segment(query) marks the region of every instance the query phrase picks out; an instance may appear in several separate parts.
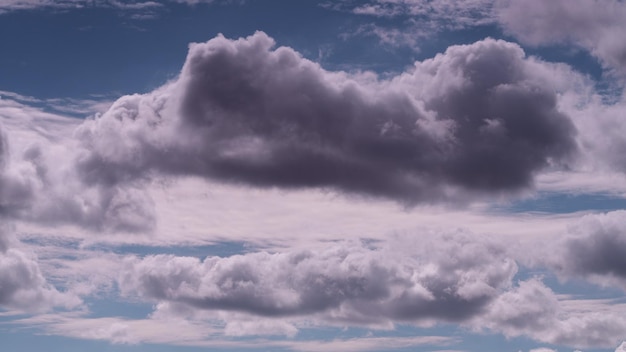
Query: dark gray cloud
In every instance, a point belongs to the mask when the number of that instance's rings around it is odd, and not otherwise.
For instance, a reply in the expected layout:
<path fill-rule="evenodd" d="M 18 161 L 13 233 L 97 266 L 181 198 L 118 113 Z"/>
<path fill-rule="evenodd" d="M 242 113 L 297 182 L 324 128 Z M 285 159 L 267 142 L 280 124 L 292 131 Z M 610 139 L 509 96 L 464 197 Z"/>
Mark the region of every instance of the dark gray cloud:
<path fill-rule="evenodd" d="M 156 172 L 172 174 L 195 174 L 221 180 L 261 186 L 330 188 L 351 193 L 388 197 L 408 202 L 429 201 L 447 197 L 449 192 L 505 192 L 531 186 L 534 174 L 546 166 L 563 164 L 575 151 L 575 130 L 568 118 L 557 109 L 555 92 L 531 69 L 540 63 L 525 58 L 522 50 L 514 44 L 488 39 L 471 45 L 452 47 L 434 59 L 416 63 L 414 69 L 389 81 L 362 75 L 328 72 L 288 48 L 273 49 L 274 41 L 261 32 L 245 39 L 233 40 L 218 37 L 206 43 L 192 45 L 180 77 L 174 82 L 148 95 L 123 97 L 103 116 L 82 127 L 80 134 L 87 152 L 79 164 L 83 177 L 90 182 L 113 184 Z"/>
<path fill-rule="evenodd" d="M 557 272 L 568 277 L 584 277 L 601 284 L 618 286 L 626 290 L 626 211 L 616 211 L 610 213 L 598 215 L 589 215 L 584 218 L 576 225 L 571 227 L 569 233 L 560 244 L 561 248 L 557 255 L 551 259 L 549 265 L 557 270 Z"/>
<path fill-rule="evenodd" d="M 516 264 L 505 256 L 505 251 L 497 245 L 472 241 L 469 235 L 453 235 L 441 238 L 423 238 L 420 244 L 403 248 L 372 248 L 356 243 L 342 243 L 318 250 L 303 250 L 272 254 L 254 253 L 223 258 L 209 257 L 202 261 L 195 258 L 167 256 L 150 256 L 142 259 L 130 258 L 127 262 L 128 267 L 120 277 L 119 284 L 123 292 L 151 299 L 184 305 L 202 310 L 233 311 L 268 317 L 301 316 L 317 316 L 337 322 L 341 321 L 356 324 L 384 323 L 390 321 L 411 321 L 429 319 L 448 321 L 463 321 L 482 312 L 485 307 L 510 281 L 517 269 Z"/>

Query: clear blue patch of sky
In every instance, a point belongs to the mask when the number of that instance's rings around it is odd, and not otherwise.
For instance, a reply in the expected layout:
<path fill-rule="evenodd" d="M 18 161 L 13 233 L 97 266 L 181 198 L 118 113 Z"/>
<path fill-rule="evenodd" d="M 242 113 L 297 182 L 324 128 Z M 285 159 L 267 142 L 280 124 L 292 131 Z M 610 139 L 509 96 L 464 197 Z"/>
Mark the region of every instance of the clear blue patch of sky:
<path fill-rule="evenodd" d="M 111 251 L 117 254 L 127 254 L 136 255 L 142 257 L 148 255 L 157 255 L 161 254 L 179 256 L 188 256 L 203 259 L 210 256 L 227 257 L 239 254 L 245 254 L 255 249 L 247 242 L 233 241 L 226 241 L 224 242 L 219 242 L 209 245 L 168 246 L 151 246 L 137 245 L 103 246 L 99 245 L 92 248 L 98 250 Z"/>
<path fill-rule="evenodd" d="M 83 300 L 89 311 L 87 317 L 91 318 L 112 317 L 118 317 L 132 319 L 140 319 L 147 318 L 154 310 L 154 304 L 145 302 L 132 301 L 128 300 L 125 301 L 117 296 L 114 297 L 110 296 L 98 298 L 90 297 Z"/>
<path fill-rule="evenodd" d="M 189 6 L 170 4 L 156 19 L 139 21 L 121 17 L 118 11 L 112 9 L 90 8 L 60 12 L 42 11 L 19 11 L 0 16 L 0 41 L 3 53 L 0 57 L 0 89 L 43 98 L 63 97 L 88 98 L 92 94 L 108 94 L 114 92 L 121 94 L 150 91 L 176 75 L 183 64 L 189 42 L 204 42 L 221 33 L 230 38 L 252 35 L 257 30 L 263 30 L 276 39 L 279 45 L 293 46 L 310 58 L 317 57 L 320 46 L 340 41 L 338 33 L 353 27 L 342 13 L 325 10 L 312 0 L 297 1 L 277 0 L 272 2 L 250 1 L 241 6 L 237 3 Z M 349 48 L 336 45 L 335 52 L 340 53 Z"/>
<path fill-rule="evenodd" d="M 245 37 L 259 30 L 265 31 L 277 41 L 277 45 L 292 47 L 309 59 L 318 60 L 328 70 L 371 70 L 379 73 L 403 71 L 416 60 L 423 60 L 445 50 L 450 45 L 471 43 L 488 37 L 514 39 L 504 35 L 498 27 L 491 25 L 479 26 L 458 31 L 444 31 L 421 37 L 417 39 L 418 51 L 406 46 L 394 47 L 380 44 L 377 37 L 362 34 L 354 35 L 361 26 L 373 23 L 409 31 L 406 18 L 380 19 L 324 9 L 317 0 L 283 0 L 255 1 L 231 2 L 191 6 L 169 3 L 160 10 L 156 19 L 136 20 L 121 15 L 119 10 L 89 7 L 82 9 L 63 11 L 19 11 L 0 15 L 0 41 L 3 54 L 0 58 L 0 89 L 42 98 L 70 97 L 84 99 L 103 94 L 108 96 L 148 92 L 177 76 L 184 62 L 189 42 L 204 42 L 222 33 L 229 38 Z M 602 83 L 602 68 L 594 58 L 584 51 L 563 47 L 526 48 L 527 53 L 554 62 L 565 62 Z M 320 58 L 320 50 L 326 53 Z"/>
<path fill-rule="evenodd" d="M 626 209 L 626 198 L 615 195 L 598 193 L 594 194 L 585 194 L 547 193 L 541 193 L 533 197 L 514 201 L 504 204 L 493 205 L 492 210 L 498 212 L 516 213 L 531 212 L 562 214 L 584 211 L 602 212 Z"/>

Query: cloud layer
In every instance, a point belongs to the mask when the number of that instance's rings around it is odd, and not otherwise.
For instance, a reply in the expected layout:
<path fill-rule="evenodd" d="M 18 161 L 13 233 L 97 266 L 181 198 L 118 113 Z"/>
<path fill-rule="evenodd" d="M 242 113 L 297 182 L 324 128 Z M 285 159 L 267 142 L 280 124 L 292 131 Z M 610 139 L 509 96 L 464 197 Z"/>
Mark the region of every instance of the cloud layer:
<path fill-rule="evenodd" d="M 626 332 L 626 321 L 623 317 L 624 306 L 607 302 L 579 301 L 557 295 L 537 277 L 522 281 L 514 280 L 518 267 L 509 248 L 476 234 L 458 233 L 419 234 L 419 239 L 397 238 L 377 244 L 352 243 L 341 242 L 309 250 L 293 250 L 277 253 L 257 252 L 223 258 L 211 257 L 204 259 L 159 255 L 140 258 L 128 256 L 118 278 L 118 284 L 124 295 L 156 302 L 159 307 L 154 315 L 160 319 L 218 317 L 226 321 L 226 331 L 238 328 L 241 334 L 264 335 L 295 335 L 297 323 L 304 320 L 339 326 L 363 326 L 386 328 L 401 323 L 431 325 L 443 322 L 453 322 L 474 330 L 501 333 L 509 337 L 526 336 L 538 341 L 581 348 L 594 347 L 615 347 Z"/>
<path fill-rule="evenodd" d="M 221 37 L 191 46 L 180 76 L 152 93 L 120 97 L 105 113 L 81 122 L 68 120 L 12 101 L 0 100 L 0 115 L 6 124 L 0 127 L 0 219 L 56 225 L 71 224 L 96 232 L 147 233 L 157 226 L 153 202 L 145 188 L 151 179 L 190 176 L 260 187 L 331 189 L 342 193 L 388 198 L 410 204 L 506 194 L 532 187 L 536 175 L 548 170 L 566 171 L 581 162 L 580 155 L 598 155 L 598 164 L 618 170 L 623 164 L 612 165 L 611 150 L 624 144 L 618 128 L 612 129 L 610 142 L 595 142 L 600 129 L 588 129 L 562 89 L 570 83 L 570 69 L 526 56 L 519 45 L 489 38 L 469 45 L 454 46 L 431 59 L 421 61 L 402 74 L 384 80 L 371 73 L 330 72 L 260 33 L 234 41 Z M 614 346 L 626 332 L 622 313 L 602 314 L 566 306 L 575 304 L 554 293 L 537 278 L 516 282 L 518 253 L 506 245 L 473 234 L 455 231 L 434 236 L 419 233 L 396 242 L 340 242 L 306 250 L 296 249 L 200 259 L 173 255 L 128 256 L 92 282 L 84 274 L 72 288 L 89 296 L 112 276 L 124 297 L 158 304 L 155 314 L 186 320 L 196 316 L 225 319 L 224 334 L 295 335 L 302 319 L 331 325 L 390 327 L 399 323 L 429 325 L 444 322 L 516 336 L 528 336 L 542 342 L 575 346 Z M 534 261 L 567 277 L 582 277 L 593 282 L 626 288 L 623 257 L 626 247 L 623 213 L 586 218 L 566 235 L 550 258 Z M 8 236 L 0 233 L 0 306 L 6 309 L 38 310 L 76 306 L 80 300 L 47 284 L 37 261 Z M 144 341 L 127 335 L 129 327 L 111 317 L 111 329 L 79 336 L 125 342 Z M 619 104 L 603 122 L 620 126 Z M 593 102 L 581 112 L 599 109 Z M 107 263 L 104 257 L 91 263 Z"/>
<path fill-rule="evenodd" d="M 343 243 L 319 250 L 305 250 L 273 254 L 255 253 L 224 258 L 209 257 L 202 261 L 194 258 L 166 256 L 152 256 L 128 261 L 128 268 L 120 279 L 121 290 L 129 294 L 134 293 L 143 297 L 180 304 L 199 309 L 234 311 L 268 317 L 321 315 L 330 321 L 360 324 L 386 324 L 393 321 L 435 320 L 462 321 L 478 313 L 509 283 L 517 268 L 514 262 L 504 257 L 504 250 L 493 244 L 476 242 L 467 235 L 457 234 L 441 239 L 423 240 L 423 246 L 414 245 L 411 249 L 398 247 L 381 249 L 371 248 L 358 243 Z"/>

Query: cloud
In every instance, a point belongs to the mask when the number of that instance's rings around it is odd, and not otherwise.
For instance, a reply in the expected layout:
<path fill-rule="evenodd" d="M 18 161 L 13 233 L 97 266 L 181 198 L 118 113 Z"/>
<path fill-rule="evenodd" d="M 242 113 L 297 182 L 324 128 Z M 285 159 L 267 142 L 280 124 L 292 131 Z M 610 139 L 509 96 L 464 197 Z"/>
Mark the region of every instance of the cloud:
<path fill-rule="evenodd" d="M 74 295 L 59 292 L 54 287 L 47 283 L 41 272 L 37 261 L 22 251 L 15 247 L 17 241 L 13 238 L 12 227 L 6 224 L 0 225 L 0 308 L 7 309 L 12 309 L 29 312 L 35 312 L 48 310 L 54 307 L 74 308 L 81 303 L 80 299 Z"/>
<path fill-rule="evenodd" d="M 316 352 L 325 351 L 341 351 L 345 352 L 358 351 L 378 351 L 386 349 L 399 349 L 423 346 L 441 346 L 450 345 L 457 341 L 453 338 L 440 336 L 419 336 L 417 337 L 366 337 L 347 339 L 344 340 L 338 339 L 330 341 L 297 341 L 284 343 L 283 346 L 289 347 L 296 351 Z M 446 351 L 436 350 L 442 352 Z"/>
<path fill-rule="evenodd" d="M 0 4 L 0 14 L 23 10 L 46 9 L 73 9 L 77 10 L 79 9 L 97 7 L 106 8 L 110 8 L 123 11 L 142 12 L 148 16 L 142 18 L 152 18 L 154 15 L 154 10 L 164 6 L 163 1 L 120 0 L 102 0 L 98 1 L 86 0 L 3 0 Z M 169 0 L 168 2 L 190 5 L 207 4 L 212 3 L 214 0 Z M 141 16 L 138 17 L 134 16 L 133 18 L 141 19 Z"/>
<path fill-rule="evenodd" d="M 568 233 L 557 245 L 558 249 L 554 255 L 542 260 L 545 264 L 552 268 L 560 275 L 567 278 L 582 277 L 594 282 L 604 285 L 616 286 L 626 290 L 626 260 L 624 256 L 626 252 L 626 211 L 615 211 L 604 214 L 587 215 L 568 228 Z"/>
<path fill-rule="evenodd" d="M 527 336 L 533 339 L 551 344 L 564 345 L 580 348 L 614 347 L 626 332 L 626 321 L 623 317 L 623 313 L 614 311 L 603 312 L 585 311 L 577 311 L 565 308 L 554 292 L 537 279 L 519 282 L 517 287 L 504 293 L 493 300 L 488 308 L 489 313 L 479 317 L 474 323 L 478 328 L 486 327 L 491 330 L 501 332 L 507 337 L 522 336 Z"/>
<path fill-rule="evenodd" d="M 181 305 L 180 312 L 185 312 L 184 306 L 195 309 L 241 313 L 262 317 L 283 317 L 316 316 L 327 322 L 357 324 L 385 324 L 398 321 L 464 321 L 481 312 L 500 290 L 508 285 L 517 268 L 514 262 L 505 257 L 503 249 L 493 244 L 476 242 L 467 234 L 453 234 L 441 238 L 421 239 L 419 244 L 373 248 L 360 243 L 340 243 L 315 250 L 297 250 L 274 254 L 259 252 L 222 258 L 208 257 L 202 261 L 196 258 L 161 255 L 126 259 L 127 267 L 120 276 L 119 285 L 124 295 L 137 295 L 146 299 Z"/>
<path fill-rule="evenodd" d="M 160 3 L 153 1 L 147 1 L 123 0 L 119 1 L 113 0 L 98 1 L 80 0 L 4 0 L 0 6 L 0 13 L 18 10 L 30 10 L 40 8 L 74 9 L 80 9 L 86 7 L 90 7 L 97 6 L 136 10 L 161 6 Z"/>
<path fill-rule="evenodd" d="M 387 197 L 407 202 L 430 201 L 444 198 L 455 192 L 499 193 L 518 190 L 532 185 L 534 174 L 545 167 L 563 164 L 576 152 L 574 127 L 568 118 L 556 108 L 556 93 L 533 70 L 542 63 L 525 58 L 522 49 L 513 44 L 489 39 L 470 45 L 452 47 L 434 59 L 417 62 L 414 69 L 388 81 L 369 76 L 326 71 L 289 48 L 273 49 L 274 41 L 262 32 L 245 39 L 229 40 L 221 36 L 204 43 L 191 45 L 186 62 L 178 79 L 150 94 L 121 97 L 105 114 L 81 127 L 79 134 L 87 151 L 79 166 L 84 178 L 93 183 L 117 184 L 156 172 L 166 174 L 192 174 L 230 182 L 289 188 L 311 187 L 328 188 L 350 193 Z"/>
<path fill-rule="evenodd" d="M 416 51 L 420 50 L 420 43 L 427 41 L 439 32 L 460 30 L 478 26 L 493 24 L 496 19 L 494 8 L 494 0 L 473 0 L 459 1 L 437 0 L 374 0 L 358 2 L 348 1 L 329 2 L 322 5 L 329 9 L 370 17 L 371 22 L 360 26 L 354 32 L 343 35 L 347 37 L 363 35 L 377 37 L 381 44 L 388 45 L 392 47 L 409 47 Z M 390 25 L 389 18 L 394 20 Z"/>
<path fill-rule="evenodd" d="M 560 104 L 567 113 L 573 120 L 579 130 L 585 132 L 580 134 L 580 143 L 584 145 L 583 152 L 584 163 L 590 169 L 598 171 L 616 171 L 622 174 L 626 169 L 626 140 L 624 136 L 626 132 L 626 125 L 623 121 L 623 113 L 626 108 L 626 93 L 614 98 L 615 102 L 605 103 L 603 97 L 592 90 L 588 92 L 580 92 L 569 97 L 564 96 Z"/>
<path fill-rule="evenodd" d="M 126 258 L 117 281 L 123 295 L 157 303 L 158 309 L 152 316 L 162 319 L 169 317 L 203 320 L 224 319 L 227 328 L 237 327 L 242 334 L 294 335 L 299 321 L 316 324 L 346 326 L 366 326 L 376 329 L 388 329 L 396 324 L 408 323 L 428 326 L 442 322 L 455 323 L 476 331 L 501 333 L 508 337 L 525 336 L 540 342 L 577 348 L 614 347 L 626 333 L 623 306 L 610 301 L 583 301 L 556 294 L 538 278 L 512 283 L 517 271 L 513 250 L 476 234 L 456 233 L 452 234 L 420 234 L 419 240 L 407 237 L 378 243 L 340 242 L 307 250 L 290 250 L 278 253 L 255 252 L 223 258 L 211 257 L 204 259 L 164 255 Z"/>
<path fill-rule="evenodd" d="M 10 161 L 10 157 L 9 144 L 7 140 L 7 135 L 2 125 L 0 125 L 0 216 L 10 215 L 27 207 L 28 203 L 32 200 L 33 194 L 28 182 L 24 180 L 9 169 Z"/>
<path fill-rule="evenodd" d="M 358 5 L 348 1 L 326 7 L 337 10 L 348 11 L 358 15 L 387 18 L 403 19 L 402 23 L 391 28 L 382 21 L 376 21 L 360 28 L 356 34 L 371 34 L 379 37 L 382 43 L 418 48 L 419 41 L 415 38 L 427 38 L 435 33 L 447 30 L 459 30 L 484 25 L 496 25 L 526 45 L 538 46 L 571 45 L 584 49 L 599 60 L 603 66 L 623 76 L 626 72 L 626 45 L 622 39 L 622 34 L 626 29 L 626 4 L 619 0 L 562 0 L 550 1 L 534 0 L 521 2 L 513 0 L 476 0 L 455 2 L 446 0 L 419 0 L 415 1 L 393 0 L 374 0 Z"/>
<path fill-rule="evenodd" d="M 0 217 L 7 219 L 22 220 L 52 225 L 67 223 L 84 227 L 108 231 L 139 232 L 149 232 L 155 225 L 152 201 L 141 187 L 131 184 L 108 187 L 95 187 L 85 184 L 80 178 L 75 166 L 76 150 L 76 140 L 72 139 L 72 132 L 82 121 L 48 113 L 7 98 L 7 93 L 0 101 Z"/>
<path fill-rule="evenodd" d="M 623 1 L 615 0 L 571 0 L 546 1 L 536 0 L 520 2 L 518 1 L 502 0 L 497 2 L 497 11 L 498 21 L 505 31 L 513 35 L 525 44 L 537 45 L 571 44 L 586 49 L 606 67 L 614 69 L 622 74 L 626 73 L 626 45 L 622 39 L 622 34 L 626 29 L 626 5 Z"/>
<path fill-rule="evenodd" d="M 370 3 L 360 5 L 352 9 L 353 13 L 358 14 L 387 17 L 406 16 L 417 16 L 440 26 L 445 26 L 453 28 L 462 28 L 468 26 L 474 26 L 490 22 L 493 4 L 493 0 L 471 0 L 460 2 L 441 0 L 415 0 L 411 1 L 401 0 L 378 0 Z"/>

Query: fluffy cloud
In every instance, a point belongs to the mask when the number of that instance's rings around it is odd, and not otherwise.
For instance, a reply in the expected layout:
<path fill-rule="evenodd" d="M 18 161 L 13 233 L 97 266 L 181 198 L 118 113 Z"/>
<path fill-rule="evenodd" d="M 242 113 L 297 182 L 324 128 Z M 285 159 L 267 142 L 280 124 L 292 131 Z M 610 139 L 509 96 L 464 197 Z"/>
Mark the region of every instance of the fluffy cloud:
<path fill-rule="evenodd" d="M 33 193 L 28 181 L 23 177 L 17 171 L 10 169 L 10 150 L 7 135 L 2 125 L 0 125 L 0 216 L 5 216 L 12 215 L 24 209 L 32 201 Z"/>
<path fill-rule="evenodd" d="M 623 1 L 615 0 L 568 0 L 548 1 L 534 0 L 521 2 L 508 0 L 503 0 L 498 2 L 497 11 L 498 21 L 505 30 L 527 44 L 536 45 L 545 45 L 566 43 L 578 46 L 587 50 L 607 67 L 614 68 L 622 73 L 626 73 L 626 46 L 624 42 L 622 33 L 626 30 L 626 5 Z"/>
<path fill-rule="evenodd" d="M 505 256 L 503 248 L 491 243 L 476 241 L 468 233 L 421 239 L 420 245 L 392 244 L 384 248 L 375 248 L 359 243 L 343 243 L 314 250 L 299 250 L 272 254 L 260 252 L 223 258 L 209 257 L 202 261 L 196 258 L 161 255 L 127 259 L 127 267 L 118 281 L 123 293 L 204 310 L 229 311 L 263 317 L 314 316 L 337 323 L 362 324 L 386 324 L 396 321 L 464 321 L 481 312 L 489 302 L 508 286 L 517 268 L 516 264 Z"/>
<path fill-rule="evenodd" d="M 510 337 L 524 335 L 546 343 L 566 345 L 580 348 L 595 347 L 614 347 L 626 333 L 626 320 L 621 312 L 602 312 L 586 311 L 582 312 L 564 308 L 563 304 L 552 291 L 536 278 L 526 281 L 520 282 L 518 286 L 496 298 L 488 307 L 489 312 L 479 318 L 474 322 L 475 326 L 488 328 L 492 330 L 501 332 Z"/>
<path fill-rule="evenodd" d="M 626 256 L 626 215 L 626 211 L 616 211 L 611 213 L 585 216 L 578 222 L 570 227 L 568 233 L 558 245 L 559 250 L 545 260 L 546 264 L 565 277 L 583 277 L 600 284 L 620 287 L 626 291 Z"/>
<path fill-rule="evenodd" d="M 130 184 L 108 187 L 101 186 L 93 187 L 81 180 L 75 166 L 76 152 L 76 141 L 71 138 L 72 132 L 81 121 L 44 112 L 11 99 L 0 99 L 0 217 L 51 224 L 67 223 L 100 230 L 133 232 L 150 231 L 155 225 L 151 200 L 139 186 Z"/>
<path fill-rule="evenodd" d="M 30 312 L 47 310 L 55 306 L 59 306 L 71 308 L 80 304 L 80 300 L 74 295 L 59 292 L 54 287 L 47 283 L 40 270 L 38 263 L 24 252 L 15 247 L 16 240 L 12 238 L 12 227 L 3 223 L 0 227 L 0 308 L 13 309 Z"/>
<path fill-rule="evenodd" d="M 95 183 L 116 184 L 155 172 L 170 174 L 194 174 L 216 179 L 262 186 L 331 188 L 352 193 L 389 197 L 408 202 L 436 200 L 461 192 L 499 192 L 517 190 L 531 185 L 535 173 L 546 167 L 565 163 L 575 152 L 575 130 L 569 119 L 557 109 L 555 92 L 545 78 L 534 73 L 539 62 L 525 58 L 523 51 L 517 45 L 489 39 L 470 45 L 453 47 L 433 59 L 416 63 L 414 69 L 388 82 L 371 76 L 328 72 L 288 48 L 273 49 L 274 41 L 261 32 L 245 39 L 229 40 L 220 36 L 206 43 L 192 44 L 180 78 L 150 94 L 123 97 L 99 118 L 82 126 L 79 135 L 87 152 L 81 161 L 80 169 L 85 179 Z"/>
<path fill-rule="evenodd" d="M 127 258 L 118 280 L 122 293 L 158 303 L 157 317 L 186 317 L 190 319 L 224 319 L 228 330 L 236 327 L 241 334 L 295 335 L 299 321 L 341 325 L 387 328 L 397 323 L 431 324 L 451 321 L 475 330 L 501 333 L 508 337 L 526 336 L 541 342 L 580 348 L 616 346 L 626 332 L 626 321 L 623 317 L 623 306 L 608 302 L 579 301 L 555 294 L 538 277 L 512 284 L 518 266 L 504 247 L 475 234 L 456 233 L 444 235 L 423 235 L 418 241 L 406 238 L 381 244 L 339 243 L 310 250 L 293 250 L 281 253 L 256 252 L 223 258 L 211 257 L 204 259 L 163 255 Z"/>
<path fill-rule="evenodd" d="M 374 0 L 357 5 L 347 1 L 328 7 L 336 9 L 348 10 L 356 14 L 380 17 L 391 17 L 405 19 L 400 28 L 391 27 L 375 23 L 363 27 L 357 32 L 372 34 L 380 38 L 381 42 L 398 46 L 418 47 L 419 42 L 416 38 L 428 37 L 434 33 L 445 30 L 455 30 L 484 25 L 497 25 L 526 45 L 545 46 L 559 44 L 573 45 L 587 51 L 601 62 L 604 67 L 618 72 L 623 76 L 626 72 L 626 45 L 622 39 L 622 34 L 626 29 L 626 5 L 621 0 L 559 0 L 551 1 L 533 0 L 527 1 L 505 0 L 476 0 L 455 2 L 446 0 Z"/>
<path fill-rule="evenodd" d="M 585 93 L 581 93 L 576 97 L 572 96 L 562 99 L 561 105 L 568 114 L 574 120 L 577 127 L 580 131 L 584 131 L 580 136 L 580 142 L 583 146 L 585 163 L 589 170 L 618 171 L 621 175 L 626 169 L 626 126 L 623 121 L 624 112 L 626 108 L 626 94 L 622 94 L 614 103 L 604 103 L 602 97 L 592 91 Z"/>

